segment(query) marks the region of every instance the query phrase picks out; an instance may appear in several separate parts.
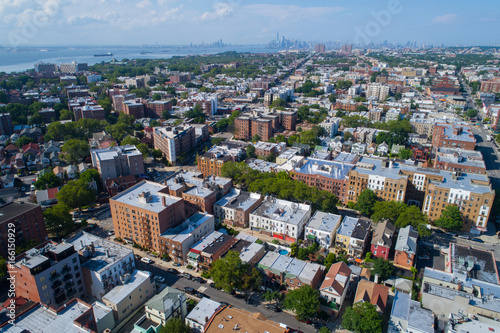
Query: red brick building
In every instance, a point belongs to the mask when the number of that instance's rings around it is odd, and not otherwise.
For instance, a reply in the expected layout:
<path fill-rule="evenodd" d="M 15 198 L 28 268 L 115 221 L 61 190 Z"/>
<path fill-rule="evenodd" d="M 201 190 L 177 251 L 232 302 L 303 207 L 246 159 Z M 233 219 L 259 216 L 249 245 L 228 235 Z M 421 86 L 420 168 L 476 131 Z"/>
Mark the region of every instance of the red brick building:
<path fill-rule="evenodd" d="M 172 105 L 171 101 L 149 101 L 145 103 L 145 113 L 146 117 L 153 118 L 162 118 L 163 112 L 166 111 L 171 111 L 172 109 Z"/>
<path fill-rule="evenodd" d="M 417 253 L 417 244 L 418 232 L 414 230 L 412 226 L 408 226 L 399 230 L 398 238 L 396 243 L 395 250 L 394 265 L 401 268 L 410 270 L 414 266 L 416 253 Z"/>
<path fill-rule="evenodd" d="M 485 92 L 500 93 L 500 80 L 496 79 L 497 80 L 483 81 L 481 82 L 481 86 L 480 90 L 481 92 Z"/>
<path fill-rule="evenodd" d="M 435 147 L 439 147 L 458 148 L 470 150 L 475 150 L 476 141 L 471 127 L 467 125 L 438 124 L 436 124 L 434 128 L 432 139 L 432 145 Z"/>
<path fill-rule="evenodd" d="M 123 111 L 125 114 L 134 116 L 136 120 L 137 119 L 144 118 L 145 116 L 145 111 L 144 104 L 141 103 L 137 101 L 131 100 L 127 101 L 123 101 Z"/>

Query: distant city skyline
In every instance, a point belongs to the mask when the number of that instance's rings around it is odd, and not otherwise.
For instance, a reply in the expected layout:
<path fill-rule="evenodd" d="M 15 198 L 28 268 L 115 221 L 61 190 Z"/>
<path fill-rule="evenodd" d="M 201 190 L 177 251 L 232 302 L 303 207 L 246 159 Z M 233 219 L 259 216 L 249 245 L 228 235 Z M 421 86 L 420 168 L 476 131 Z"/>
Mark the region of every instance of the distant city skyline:
<path fill-rule="evenodd" d="M 279 0 L 266 3 L 251 0 L 247 1 L 239 0 L 216 1 L 196 0 L 187 1 L 177 0 L 88 0 L 79 2 L 72 0 L 0 0 L 0 27 L 4 33 L 0 37 L 0 45 L 6 47 L 26 46 L 99 45 L 183 45 L 209 43 L 220 40 L 232 45 L 255 44 L 265 44 L 276 38 L 277 33 L 291 39 L 309 42 L 378 43 L 385 41 L 404 44 L 408 41 L 436 45 L 500 45 L 496 33 L 499 27 L 500 3 L 484 0 L 474 1 L 427 0 L 417 1 L 391 0 L 376 2 L 365 0 L 352 2 L 310 0 L 306 3 L 294 0 L 290 1 Z"/>

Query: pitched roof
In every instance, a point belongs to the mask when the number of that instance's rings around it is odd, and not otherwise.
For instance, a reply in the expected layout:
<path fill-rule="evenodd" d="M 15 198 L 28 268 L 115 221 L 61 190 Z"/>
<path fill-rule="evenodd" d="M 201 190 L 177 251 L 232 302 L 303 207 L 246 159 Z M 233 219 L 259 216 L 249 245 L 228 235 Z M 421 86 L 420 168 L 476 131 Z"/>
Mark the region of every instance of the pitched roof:
<path fill-rule="evenodd" d="M 388 221 L 383 221 L 385 222 L 378 223 L 376 228 L 373 234 L 373 236 L 371 244 L 376 245 L 383 246 L 389 248 L 392 246 L 392 238 L 394 234 L 395 230 L 395 228 L 393 224 Z"/>
<path fill-rule="evenodd" d="M 397 251 L 401 251 L 410 254 L 416 254 L 417 244 L 418 232 L 414 230 L 412 226 L 408 226 L 400 229 L 395 249 Z"/>
<path fill-rule="evenodd" d="M 363 302 L 369 302 L 377 307 L 380 312 L 385 312 L 388 298 L 388 294 L 389 288 L 364 279 L 359 281 L 354 302 L 354 303 Z"/>
<path fill-rule="evenodd" d="M 330 269 L 326 275 L 324 280 L 320 288 L 320 290 L 326 289 L 333 288 L 334 293 L 340 296 L 343 295 L 345 289 L 349 280 L 351 273 L 351 269 L 343 262 L 339 262 L 333 265 L 332 265 Z M 326 290 L 330 292 L 332 291 Z"/>
<path fill-rule="evenodd" d="M 13 144 L 9 144 L 5 149 L 7 151 L 15 150 L 19 150 L 19 147 L 17 145 Z"/>

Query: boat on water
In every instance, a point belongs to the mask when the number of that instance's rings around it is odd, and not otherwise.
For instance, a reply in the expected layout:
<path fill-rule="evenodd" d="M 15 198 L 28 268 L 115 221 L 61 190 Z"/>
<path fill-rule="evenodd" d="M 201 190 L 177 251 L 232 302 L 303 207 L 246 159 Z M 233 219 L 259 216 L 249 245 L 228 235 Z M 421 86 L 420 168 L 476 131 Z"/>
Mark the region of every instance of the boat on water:
<path fill-rule="evenodd" d="M 102 54 L 94 54 L 94 57 L 100 57 L 113 56 L 113 53 L 109 52 L 108 53 Z"/>
<path fill-rule="evenodd" d="M 139 54 L 145 54 L 154 53 L 152 51 L 143 51 Z"/>

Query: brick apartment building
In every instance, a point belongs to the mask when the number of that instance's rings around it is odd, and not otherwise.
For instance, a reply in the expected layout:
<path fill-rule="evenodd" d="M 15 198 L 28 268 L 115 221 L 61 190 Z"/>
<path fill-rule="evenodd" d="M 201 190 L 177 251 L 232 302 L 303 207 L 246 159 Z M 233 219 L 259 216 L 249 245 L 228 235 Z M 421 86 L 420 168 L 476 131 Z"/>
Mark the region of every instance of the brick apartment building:
<path fill-rule="evenodd" d="M 160 184 L 148 181 L 143 181 L 127 189 L 116 196 L 110 199 L 110 207 L 112 215 L 113 224 L 116 236 L 121 238 L 128 242 L 133 242 L 147 248 L 152 249 L 157 252 L 162 251 L 162 246 L 159 240 L 160 235 L 168 229 L 175 227 L 185 220 L 185 201 L 181 198 L 175 197 L 168 194 L 168 187 Z"/>
<path fill-rule="evenodd" d="M 247 192 L 236 189 L 232 189 L 231 192 L 214 204 L 214 216 L 218 219 L 229 225 L 244 228 L 248 228 L 250 213 L 254 211 L 261 203 L 262 199 L 260 194 Z"/>
<path fill-rule="evenodd" d="M 4 135 L 9 136 L 13 134 L 13 128 L 11 115 L 8 113 L 3 113 L 1 114 L 0 115 L 0 135 Z"/>
<path fill-rule="evenodd" d="M 136 119 L 144 118 L 145 116 L 145 112 L 144 103 L 143 105 L 140 101 L 132 100 L 128 100 L 123 102 L 123 112 L 128 115 L 132 115 Z"/>
<path fill-rule="evenodd" d="M 0 255 L 4 258 L 8 258 L 9 242 L 9 234 L 13 234 L 15 239 L 15 244 L 19 245 L 24 242 L 32 240 L 39 242 L 45 242 L 48 238 L 45 222 L 41 207 L 38 205 L 30 203 L 23 203 L 11 202 L 0 206 Z"/>
<path fill-rule="evenodd" d="M 238 240 L 231 236 L 222 233 L 218 231 L 213 231 L 213 232 L 204 237 L 191 248 L 188 257 L 188 262 L 195 267 L 199 267 L 204 270 L 210 269 L 211 264 L 217 260 L 225 254 Z"/>
<path fill-rule="evenodd" d="M 187 154 L 190 150 L 196 146 L 196 139 L 195 128 L 189 125 L 181 125 L 173 127 L 155 127 L 153 136 L 155 149 L 159 149 L 170 163 L 175 165 L 179 157 L 183 154 Z"/>
<path fill-rule="evenodd" d="M 262 114 L 252 113 L 244 114 L 235 119 L 235 139 L 251 140 L 254 135 L 258 135 L 262 141 L 269 141 L 273 134 L 281 129 L 288 130 L 296 130 L 297 114 L 295 111 L 277 111 L 269 113 L 260 113 Z"/>
<path fill-rule="evenodd" d="M 21 296 L 36 302 L 40 302 L 54 308 L 57 308 L 67 301 L 73 298 L 80 298 L 84 291 L 84 286 L 81 266 L 79 256 L 71 243 L 56 243 L 47 241 L 36 247 L 22 254 L 16 258 L 15 268 L 10 271 L 11 276 L 14 277 L 16 296 Z"/>
<path fill-rule="evenodd" d="M 347 202 L 355 202 L 362 191 L 367 188 L 372 189 L 381 200 L 405 202 L 404 203 L 421 207 L 423 212 L 428 215 L 430 222 L 434 221 L 440 217 L 443 210 L 450 204 L 457 205 L 464 218 L 464 230 L 476 229 L 482 232 L 486 230 L 486 224 L 491 212 L 495 193 L 486 175 L 456 172 L 426 168 L 385 160 L 363 157 L 349 173 L 348 195 Z"/>
<path fill-rule="evenodd" d="M 433 132 L 432 139 L 432 145 L 435 147 L 439 147 L 458 148 L 470 150 L 475 150 L 476 141 L 471 127 L 467 125 L 438 124 L 436 125 Z"/>
<path fill-rule="evenodd" d="M 73 99 L 68 101 L 68 105 L 69 111 L 73 112 L 76 122 L 80 119 L 86 119 L 105 120 L 105 112 L 103 108 L 93 99 L 89 97 L 79 97 L 81 98 Z"/>
<path fill-rule="evenodd" d="M 486 167 L 481 152 L 478 151 L 466 150 L 455 148 L 448 148 L 442 147 L 437 149 L 435 154 L 434 165 L 436 169 L 474 173 L 482 174 L 486 174 Z"/>
<path fill-rule="evenodd" d="M 197 166 L 199 171 L 203 173 L 203 176 L 207 176 L 211 175 L 220 176 L 222 167 L 226 162 L 234 161 L 233 157 L 228 155 L 223 155 L 219 153 L 213 153 L 207 152 L 202 155 L 197 156 Z"/>
<path fill-rule="evenodd" d="M 147 101 L 145 104 L 145 113 L 146 117 L 153 118 L 162 118 L 162 115 L 164 111 L 171 111 L 172 109 L 172 105 L 171 101 Z"/>
<path fill-rule="evenodd" d="M 145 173 L 143 155 L 135 146 L 129 145 L 124 146 L 112 147 L 103 149 L 91 150 L 92 165 L 97 169 L 104 185 L 107 179 L 114 179 L 120 176 L 137 176 Z"/>
<path fill-rule="evenodd" d="M 480 90 L 481 92 L 485 92 L 500 93 L 500 80 L 496 79 L 492 80 L 484 81 L 482 81 Z"/>

